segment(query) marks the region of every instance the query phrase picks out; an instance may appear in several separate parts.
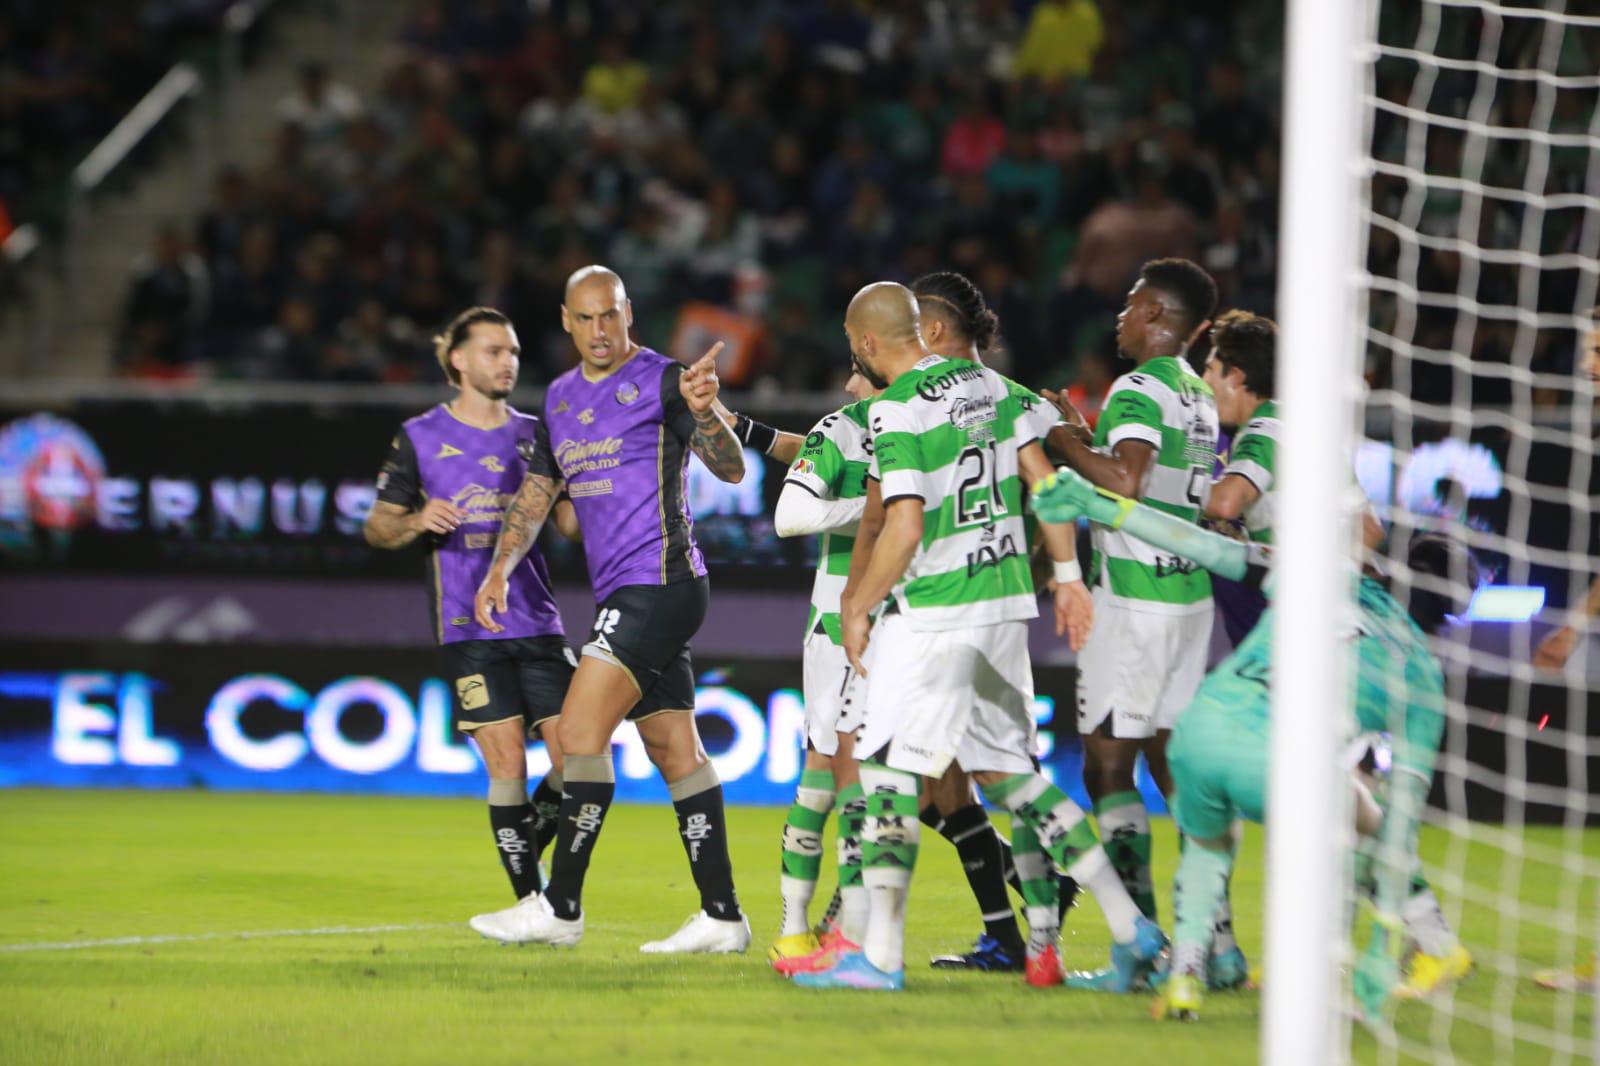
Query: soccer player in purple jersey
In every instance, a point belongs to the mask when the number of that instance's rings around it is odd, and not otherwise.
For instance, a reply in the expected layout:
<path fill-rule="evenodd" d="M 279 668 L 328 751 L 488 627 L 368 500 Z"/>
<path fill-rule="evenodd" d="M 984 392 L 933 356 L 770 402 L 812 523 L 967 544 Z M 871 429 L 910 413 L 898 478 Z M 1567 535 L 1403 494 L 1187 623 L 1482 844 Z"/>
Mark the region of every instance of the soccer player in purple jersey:
<path fill-rule="evenodd" d="M 688 644 L 705 618 L 709 594 L 704 561 L 694 539 L 685 490 L 689 452 L 696 454 L 715 477 L 734 484 L 744 477 L 743 446 L 717 408 L 716 346 L 690 369 L 631 340 L 632 310 L 621 279 L 606 267 L 589 266 L 569 277 L 561 317 L 581 356 L 580 364 L 551 383 L 521 488 L 506 513 L 492 564 L 476 596 L 475 618 L 488 629 L 499 628 L 493 617 L 519 608 L 508 578 L 531 548 L 564 480 L 582 532 L 597 605 L 596 621 L 562 708 L 559 734 L 565 757 L 565 785 L 549 886 L 511 908 L 475 919 L 474 927 L 494 940 L 574 946 L 584 934 L 581 887 L 615 790 L 610 741 L 624 717 L 635 721 L 649 756 L 668 784 L 702 907 L 672 937 L 642 945 L 643 952 L 743 952 L 751 934 L 735 894 L 728 849 L 722 790 L 693 723 L 694 677 Z"/>
<path fill-rule="evenodd" d="M 472 619 L 472 597 L 488 568 L 498 526 L 522 476 L 518 445 L 533 440 L 537 419 L 512 409 L 505 401 L 517 381 L 520 349 L 511 321 L 499 311 L 478 306 L 460 314 L 436 340 L 436 355 L 458 396 L 406 422 L 396 434 L 377 480 L 378 498 L 364 525 L 365 538 L 374 547 L 399 550 L 421 539 L 426 550 L 432 621 L 445 672 L 456 691 L 456 727 L 473 738 L 489 775 L 488 804 L 496 846 L 517 899 L 541 889 L 538 856 L 554 837 L 561 792 L 562 755 L 555 723 L 576 663 L 551 593 L 545 561 L 535 548 L 508 575 L 516 590 L 516 605 L 504 624 L 487 629 Z M 537 732 L 546 741 L 553 766 L 530 799 L 527 789 L 526 740 Z"/>

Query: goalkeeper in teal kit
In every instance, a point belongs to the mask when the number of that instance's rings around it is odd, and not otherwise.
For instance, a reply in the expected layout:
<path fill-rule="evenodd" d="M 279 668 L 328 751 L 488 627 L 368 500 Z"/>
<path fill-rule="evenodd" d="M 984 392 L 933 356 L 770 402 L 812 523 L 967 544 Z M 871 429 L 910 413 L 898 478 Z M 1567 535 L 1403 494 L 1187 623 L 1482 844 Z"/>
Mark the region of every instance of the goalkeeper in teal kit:
<path fill-rule="evenodd" d="M 1369 949 L 1355 972 L 1355 993 L 1368 1017 L 1376 1017 L 1400 983 L 1399 957 L 1402 910 L 1415 864 L 1416 838 L 1444 728 L 1444 679 L 1425 637 L 1465 604 L 1476 581 L 1476 566 L 1464 547 L 1432 533 L 1413 540 L 1407 557 L 1411 571 L 1442 581 L 1463 580 L 1462 596 L 1450 596 L 1415 588 L 1403 606 L 1376 578 L 1362 576 L 1348 629 L 1358 661 L 1352 733 L 1388 733 L 1391 739 L 1392 773 L 1384 810 L 1363 794 L 1358 828 L 1374 838 L 1377 922 Z M 1194 1018 L 1199 1009 L 1215 909 L 1223 896 L 1234 859 L 1229 831 L 1235 819 L 1265 820 L 1272 623 L 1269 610 L 1234 652 L 1208 676 L 1173 732 L 1168 755 L 1176 788 L 1175 821 L 1191 845 L 1184 849 L 1177 877 L 1178 915 L 1165 1008 L 1176 1017 Z M 1237 542 L 1096 488 L 1065 469 L 1034 487 L 1032 508 L 1043 521 L 1068 522 L 1083 517 L 1126 532 L 1229 578 L 1260 584 L 1267 572 L 1261 549 Z"/>

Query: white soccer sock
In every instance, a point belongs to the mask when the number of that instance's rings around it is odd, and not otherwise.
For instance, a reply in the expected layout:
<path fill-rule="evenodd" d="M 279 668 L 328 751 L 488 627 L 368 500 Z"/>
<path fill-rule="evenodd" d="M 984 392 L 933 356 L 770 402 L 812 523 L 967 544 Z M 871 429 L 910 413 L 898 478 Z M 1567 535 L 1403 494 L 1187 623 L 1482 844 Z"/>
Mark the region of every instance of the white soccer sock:
<path fill-rule="evenodd" d="M 869 910 L 868 892 L 864 885 L 842 887 L 840 891 L 841 902 L 837 920 L 840 933 L 848 940 L 855 944 L 860 945 L 865 937 Z"/>
<path fill-rule="evenodd" d="M 1455 950 L 1458 940 L 1443 913 L 1438 900 L 1430 887 L 1409 896 L 1402 908 L 1402 916 L 1406 935 L 1415 941 L 1419 950 L 1430 956 L 1441 957 L 1448 955 Z"/>
<path fill-rule="evenodd" d="M 917 779 L 912 775 L 873 764 L 863 764 L 859 774 L 869 805 L 863 835 L 869 858 L 862 868 L 868 901 L 868 917 L 863 949 L 868 961 L 879 970 L 892 973 L 903 969 L 906 910 L 916 848 L 919 840 L 920 824 L 917 814 Z M 881 849 L 891 849 L 910 855 L 910 862 L 871 862 L 871 854 Z M 887 815 L 874 812 L 885 793 L 891 793 L 895 810 Z"/>
<path fill-rule="evenodd" d="M 1127 892 L 1116 872 L 1112 867 L 1103 847 L 1098 845 L 1084 852 L 1067 870 L 1067 874 L 1090 891 L 1104 914 L 1114 941 L 1118 943 L 1127 943 L 1134 938 L 1140 911 Z"/>

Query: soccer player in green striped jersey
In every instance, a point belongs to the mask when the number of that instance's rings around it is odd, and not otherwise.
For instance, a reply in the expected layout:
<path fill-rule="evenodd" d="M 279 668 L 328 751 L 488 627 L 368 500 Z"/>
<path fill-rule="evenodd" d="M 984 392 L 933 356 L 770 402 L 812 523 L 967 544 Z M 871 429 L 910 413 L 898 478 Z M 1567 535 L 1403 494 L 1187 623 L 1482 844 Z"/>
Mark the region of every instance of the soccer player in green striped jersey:
<path fill-rule="evenodd" d="M 1025 969 L 1026 947 L 1005 891 L 1008 882 L 1026 902 L 1036 888 L 1042 893 L 1053 877 L 1057 885 L 1058 923 L 1076 899 L 1078 886 L 1071 878 L 1051 870 L 1025 869 L 1019 874 L 1011 846 L 994 827 L 981 803 L 975 800 L 972 777 L 963 771 L 958 758 L 940 779 L 930 782 L 925 791 L 921 820 L 955 846 L 984 924 L 984 932 L 970 951 L 935 956 L 935 968 L 1013 972 Z M 933 354 L 983 365 L 983 355 L 995 346 L 1001 324 L 979 288 L 960 272 L 942 271 L 920 276 L 909 286 L 917 299 L 925 342 Z M 1050 404 L 1040 404 L 1030 391 L 1005 379 L 1025 410 L 1031 432 L 1038 436 L 1048 455 L 1058 454 L 1059 437 L 1069 431 Z M 1036 525 L 1028 516 L 1030 550 L 1038 545 Z"/>
<path fill-rule="evenodd" d="M 1164 749 L 1177 715 L 1189 703 L 1204 676 L 1213 617 L 1210 575 L 1188 560 L 1113 529 L 1094 526 L 1095 629 L 1079 660 L 1078 727 L 1085 745 L 1085 783 L 1118 874 L 1146 916 L 1155 917 L 1148 815 L 1134 781 L 1135 760 L 1141 751 L 1162 794 L 1172 793 Z M 1082 434 L 1068 444 L 1066 462 L 1091 483 L 1188 521 L 1197 521 L 1214 468 L 1218 421 L 1212 391 L 1188 365 L 1184 353 L 1206 329 L 1217 299 L 1215 284 L 1202 268 L 1182 258 L 1147 261 L 1117 321 L 1117 346 L 1137 366 L 1113 382 L 1092 438 Z M 1085 975 L 1073 982 L 1096 988 L 1097 975 Z"/>
<path fill-rule="evenodd" d="M 773 522 L 780 537 L 820 534 L 819 558 L 805 630 L 802 671 L 806 726 L 806 750 L 802 777 L 784 828 L 781 880 L 782 922 L 778 939 L 768 951 L 775 969 L 787 976 L 816 964 L 837 946 L 856 950 L 863 935 L 866 915 L 865 889 L 861 882 L 860 829 L 866 806 L 853 761 L 854 732 L 859 724 L 860 700 L 850 701 L 856 676 L 843 652 L 838 603 L 847 578 L 855 530 L 864 509 L 869 459 L 865 401 L 875 392 L 862 376 L 853 373 L 845 388 L 857 401 L 824 417 L 810 430 L 789 468 Z M 811 928 L 808 910 L 821 869 L 823 830 L 830 810 L 837 811 L 840 908 L 835 928 L 827 931 L 824 945 Z"/>
<path fill-rule="evenodd" d="M 998 375 L 976 365 L 930 354 L 921 333 L 920 312 L 910 291 L 892 282 L 865 287 L 852 301 L 844 323 L 858 371 L 883 392 L 869 409 L 873 464 L 866 516 L 881 510 L 881 525 L 867 555 L 859 542 L 856 554 L 864 566 L 841 597 L 841 629 L 848 657 L 867 682 L 867 714 L 856 745 L 868 808 L 863 851 L 870 912 L 862 951 L 842 955 L 830 969 L 795 975 L 801 986 L 893 990 L 903 989 L 904 914 L 918 845 L 918 778 L 938 778 L 958 756 L 995 804 L 1010 810 L 1019 865 L 1026 849 L 1040 848 L 1094 893 L 1112 928 L 1115 958 L 1129 987 L 1148 972 L 1166 943 L 1160 929 L 1140 914 L 1117 878 L 1082 811 L 1035 769 L 1026 621 L 1037 614 L 1023 525 L 1023 479 L 1038 481 L 1052 471 L 1025 419 L 1022 401 Z M 1058 582 L 1054 596 L 1057 629 L 1081 647 L 1093 620 L 1069 528 L 1043 527 Z M 1059 947 L 1050 942 L 1029 945 L 1030 983 L 1060 983 Z M 1040 902 L 1037 933 L 1045 933 L 1054 914 L 1053 892 Z M 874 627 L 868 612 L 892 593 L 894 598 Z M 870 671 L 862 668 L 870 631 L 874 651 Z"/>
<path fill-rule="evenodd" d="M 1276 446 L 1280 424 L 1274 394 L 1276 350 L 1276 326 L 1270 319 L 1239 310 L 1231 310 L 1218 317 L 1212 328 L 1213 349 L 1205 366 L 1204 381 L 1212 389 L 1221 425 L 1236 432 L 1226 467 L 1212 487 L 1203 512 L 1207 518 L 1225 522 L 1242 521 L 1250 542 L 1271 545 Z"/>

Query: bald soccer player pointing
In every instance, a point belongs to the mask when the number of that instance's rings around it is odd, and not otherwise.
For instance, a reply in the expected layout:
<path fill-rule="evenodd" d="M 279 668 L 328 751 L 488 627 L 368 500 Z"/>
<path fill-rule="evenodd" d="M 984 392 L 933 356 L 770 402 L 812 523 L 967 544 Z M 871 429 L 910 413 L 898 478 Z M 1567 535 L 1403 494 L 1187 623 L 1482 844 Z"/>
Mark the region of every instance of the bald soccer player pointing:
<path fill-rule="evenodd" d="M 735 484 L 744 477 L 743 447 L 716 408 L 718 344 L 690 369 L 631 340 L 632 311 L 622 280 L 606 267 L 590 266 L 573 273 L 567 285 L 561 320 L 582 357 L 579 365 L 552 382 L 519 493 L 507 511 L 491 568 L 476 596 L 475 615 L 488 628 L 508 609 L 507 575 L 533 546 L 554 500 L 557 482 L 565 480 L 583 536 L 597 607 L 595 623 L 562 708 L 559 739 L 566 754 L 565 785 L 549 886 L 510 908 L 473 919 L 473 927 L 490 939 L 571 946 L 581 939 L 584 928 L 581 895 L 588 864 L 615 794 L 611 738 L 625 717 L 635 721 L 649 756 L 667 781 L 702 906 L 675 935 L 642 946 L 644 952 L 743 952 L 751 938 L 732 883 L 722 790 L 693 723 L 694 679 L 688 644 L 705 618 L 709 594 L 704 561 L 695 540 L 685 494 L 689 452 L 694 452 L 716 478 Z"/>

